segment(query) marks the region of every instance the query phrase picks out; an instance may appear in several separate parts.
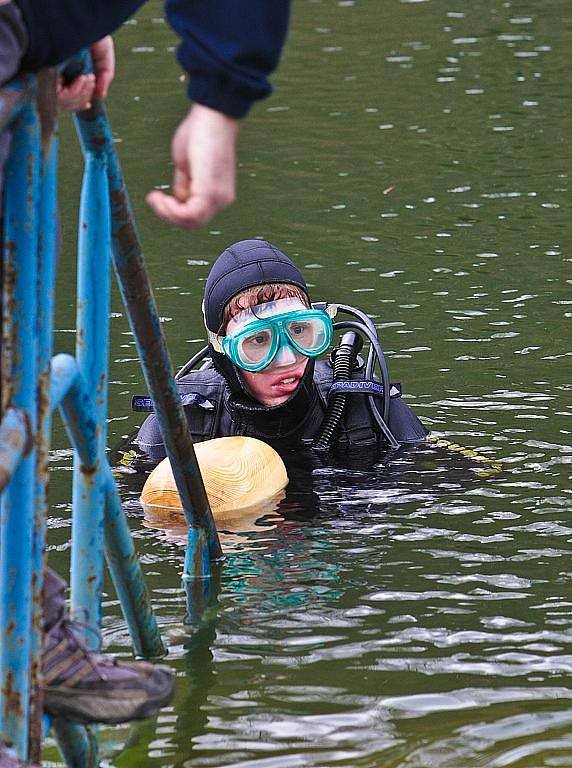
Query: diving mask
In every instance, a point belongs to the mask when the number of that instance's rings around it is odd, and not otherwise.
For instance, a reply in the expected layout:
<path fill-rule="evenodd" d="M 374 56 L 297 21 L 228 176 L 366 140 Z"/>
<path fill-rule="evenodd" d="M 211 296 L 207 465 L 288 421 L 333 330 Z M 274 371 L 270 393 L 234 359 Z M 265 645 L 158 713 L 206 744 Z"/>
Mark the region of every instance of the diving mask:
<path fill-rule="evenodd" d="M 284 298 L 256 306 L 242 311 L 230 320 L 227 327 L 227 335 L 221 337 L 208 330 L 209 340 L 216 351 L 224 353 L 235 366 L 250 372 L 258 372 L 270 365 L 282 348 L 288 347 L 305 357 L 317 357 L 327 349 L 331 342 L 333 334 L 333 327 L 331 317 L 327 310 L 308 308 L 297 298 Z"/>

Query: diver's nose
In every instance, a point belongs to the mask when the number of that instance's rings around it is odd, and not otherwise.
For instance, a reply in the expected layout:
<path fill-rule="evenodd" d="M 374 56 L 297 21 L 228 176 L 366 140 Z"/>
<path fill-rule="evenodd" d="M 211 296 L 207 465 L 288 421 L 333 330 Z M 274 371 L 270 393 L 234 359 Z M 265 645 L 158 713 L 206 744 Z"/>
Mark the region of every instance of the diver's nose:
<path fill-rule="evenodd" d="M 278 351 L 274 360 L 273 365 L 277 367 L 285 367 L 297 363 L 297 358 L 295 350 L 291 348 L 288 344 L 283 344 Z"/>

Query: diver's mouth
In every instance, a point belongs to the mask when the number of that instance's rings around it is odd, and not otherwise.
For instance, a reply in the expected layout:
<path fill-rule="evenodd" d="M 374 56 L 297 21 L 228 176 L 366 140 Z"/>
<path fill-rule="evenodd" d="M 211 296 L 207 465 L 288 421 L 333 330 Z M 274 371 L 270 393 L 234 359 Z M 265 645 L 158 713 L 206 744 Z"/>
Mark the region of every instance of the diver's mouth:
<path fill-rule="evenodd" d="M 302 378 L 303 373 L 295 372 L 278 376 L 272 381 L 271 386 L 274 391 L 283 394 L 292 394 L 296 389 Z"/>
<path fill-rule="evenodd" d="M 272 388 L 281 391 L 293 391 L 297 386 L 301 378 L 297 376 L 291 376 L 279 379 L 272 384 Z"/>

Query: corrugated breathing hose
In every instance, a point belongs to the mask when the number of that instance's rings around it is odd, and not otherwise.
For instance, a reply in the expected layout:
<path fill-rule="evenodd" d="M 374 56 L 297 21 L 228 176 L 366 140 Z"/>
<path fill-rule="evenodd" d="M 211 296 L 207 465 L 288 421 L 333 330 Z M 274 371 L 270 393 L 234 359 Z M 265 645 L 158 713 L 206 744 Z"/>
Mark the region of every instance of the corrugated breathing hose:
<path fill-rule="evenodd" d="M 361 337 L 355 331 L 348 331 L 342 337 L 339 345 L 334 352 L 333 367 L 333 381 L 349 380 L 358 354 L 363 344 Z M 347 400 L 347 393 L 334 393 L 329 396 L 326 412 L 322 424 L 313 444 L 313 450 L 327 450 L 330 446 L 333 437 L 341 421 Z"/>

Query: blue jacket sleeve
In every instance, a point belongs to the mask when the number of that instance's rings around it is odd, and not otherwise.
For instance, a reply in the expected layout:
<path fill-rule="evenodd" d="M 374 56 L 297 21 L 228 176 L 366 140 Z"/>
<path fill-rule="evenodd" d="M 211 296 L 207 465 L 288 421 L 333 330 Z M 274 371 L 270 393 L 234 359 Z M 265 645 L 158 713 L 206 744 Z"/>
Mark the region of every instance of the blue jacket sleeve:
<path fill-rule="evenodd" d="M 179 61 L 190 76 L 188 91 L 190 99 L 236 118 L 245 116 L 253 101 L 268 96 L 272 89 L 267 77 L 277 65 L 287 32 L 290 0 L 166 0 L 165 7 L 169 22 L 182 41 L 177 54 Z"/>

